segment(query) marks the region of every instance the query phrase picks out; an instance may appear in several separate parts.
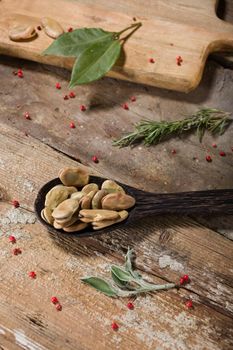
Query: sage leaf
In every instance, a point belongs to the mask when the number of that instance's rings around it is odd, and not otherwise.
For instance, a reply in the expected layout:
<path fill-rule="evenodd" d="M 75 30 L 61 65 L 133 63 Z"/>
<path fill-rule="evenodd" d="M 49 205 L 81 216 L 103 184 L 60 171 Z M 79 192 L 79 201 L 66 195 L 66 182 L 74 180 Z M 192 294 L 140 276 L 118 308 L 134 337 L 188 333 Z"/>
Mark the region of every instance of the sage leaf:
<path fill-rule="evenodd" d="M 128 288 L 127 287 L 127 282 L 125 281 L 121 281 L 111 270 L 111 275 L 112 279 L 117 286 L 118 287 L 122 289 Z"/>
<path fill-rule="evenodd" d="M 121 282 L 127 282 L 134 281 L 134 279 L 131 274 L 122 268 L 113 265 L 112 267 L 111 265 L 111 273 L 117 277 Z"/>
<path fill-rule="evenodd" d="M 106 281 L 105 280 L 98 277 L 88 276 L 90 277 L 85 277 L 81 279 L 83 282 L 93 287 L 97 290 L 103 293 L 108 296 L 113 297 L 118 296 L 118 293 L 116 289 L 114 288 Z"/>
<path fill-rule="evenodd" d="M 72 73 L 71 77 L 70 88 L 73 88 L 74 86 L 92 82 L 100 78 L 106 74 L 112 67 L 115 63 L 119 56 L 121 51 L 121 43 L 117 40 L 113 39 L 110 41 L 103 41 L 99 43 L 95 43 L 89 47 L 80 54 L 79 58 L 77 58 L 73 67 Z"/>
<path fill-rule="evenodd" d="M 127 255 L 126 253 L 125 260 L 125 264 L 124 266 L 126 271 L 128 271 L 133 277 L 137 279 L 141 279 L 143 277 L 140 274 L 134 271 L 133 270 L 132 263 L 133 249 L 128 248 Z"/>
<path fill-rule="evenodd" d="M 91 45 L 96 44 L 103 42 L 112 41 L 115 33 L 105 31 L 99 28 L 80 28 L 82 29 L 77 29 L 72 32 L 65 33 L 55 40 L 43 53 L 45 55 L 50 55 L 74 57 L 78 56 Z"/>

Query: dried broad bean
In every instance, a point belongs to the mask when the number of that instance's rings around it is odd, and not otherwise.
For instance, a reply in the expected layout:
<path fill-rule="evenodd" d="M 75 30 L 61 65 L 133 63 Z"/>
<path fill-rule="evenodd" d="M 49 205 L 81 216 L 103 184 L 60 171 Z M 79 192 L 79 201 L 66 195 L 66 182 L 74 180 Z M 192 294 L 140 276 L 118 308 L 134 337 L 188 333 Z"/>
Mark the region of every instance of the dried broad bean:
<path fill-rule="evenodd" d="M 62 183 L 66 186 L 75 186 L 79 187 L 84 186 L 88 183 L 89 179 L 89 175 L 85 170 L 80 167 L 66 167 L 59 173 L 59 177 Z"/>
<path fill-rule="evenodd" d="M 60 24 L 55 20 L 51 18 L 47 17 L 45 17 L 41 19 L 41 24 L 44 29 L 46 34 L 50 37 L 54 39 L 58 38 L 60 35 L 64 33 L 64 31 Z"/>
<path fill-rule="evenodd" d="M 102 201 L 102 207 L 103 209 L 116 210 L 123 210 L 128 209 L 134 206 L 135 204 L 135 200 L 132 196 L 119 192 L 115 192 L 117 193 L 111 193 L 105 196 Z"/>
<path fill-rule="evenodd" d="M 16 25 L 9 30 L 9 38 L 13 41 L 21 41 L 33 39 L 37 36 L 37 34 L 34 27 L 30 25 Z"/>

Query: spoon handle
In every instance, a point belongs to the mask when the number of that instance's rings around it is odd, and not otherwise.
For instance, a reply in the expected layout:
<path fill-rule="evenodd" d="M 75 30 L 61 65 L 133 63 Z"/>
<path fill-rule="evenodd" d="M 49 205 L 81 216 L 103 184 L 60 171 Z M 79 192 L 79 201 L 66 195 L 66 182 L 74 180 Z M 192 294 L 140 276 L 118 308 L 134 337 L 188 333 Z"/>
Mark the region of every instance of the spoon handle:
<path fill-rule="evenodd" d="M 203 215 L 220 214 L 233 214 L 233 189 L 223 189 L 219 190 L 199 191 L 164 194 L 160 194 L 143 192 L 137 194 L 136 215 L 138 217 L 152 215 L 171 214 L 180 215 L 199 214 Z"/>

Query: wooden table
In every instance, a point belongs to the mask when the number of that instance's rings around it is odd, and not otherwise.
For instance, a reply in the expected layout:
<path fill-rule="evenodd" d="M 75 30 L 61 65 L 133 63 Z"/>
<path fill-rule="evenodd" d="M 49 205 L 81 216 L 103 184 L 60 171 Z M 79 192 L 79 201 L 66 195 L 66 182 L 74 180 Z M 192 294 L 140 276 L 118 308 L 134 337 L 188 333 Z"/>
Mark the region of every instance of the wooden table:
<path fill-rule="evenodd" d="M 146 190 L 158 192 L 170 192 L 233 187 L 233 126 L 229 127 L 225 135 L 216 139 L 206 135 L 201 145 L 194 134 L 184 138 L 176 138 L 150 148 L 140 145 L 132 149 L 113 148 L 111 144 L 113 139 L 132 129 L 133 124 L 143 118 L 172 120 L 184 114 L 189 114 L 202 106 L 215 107 L 232 112 L 233 71 L 222 67 L 213 62 L 209 62 L 202 83 L 198 89 L 187 95 L 128 83 L 106 78 L 88 86 L 79 87 L 75 90 L 76 98 L 65 101 L 63 97 L 68 91 L 69 72 L 38 64 L 0 57 L 1 84 L 0 89 L 0 258 L 0 349 L 8 350 L 23 349 L 37 350 L 52 349 L 81 350 L 94 349 L 171 350 L 201 349 L 222 350 L 233 349 L 233 300 L 232 296 L 233 280 L 233 217 L 162 217 L 146 219 L 125 230 L 116 230 L 112 233 L 81 239 L 67 235 L 55 237 L 49 234 L 36 219 L 33 210 L 33 204 L 38 190 L 44 183 L 57 176 L 59 169 L 65 166 L 74 166 L 80 162 L 94 174 L 105 176 Z M 189 274 L 192 282 L 178 291 L 172 290 L 138 297 L 134 302 L 135 310 L 127 310 L 125 299 L 111 299 L 81 283 L 80 278 L 85 275 L 99 275 L 108 276 L 110 264 L 122 264 L 128 246 L 134 249 L 137 257 L 136 267 L 149 282 L 178 281 L 182 274 Z M 63 306 L 59 313 L 49 299 L 56 295 Z M 24 78 L 20 79 L 11 72 L 23 67 Z M 11 250 L 15 247 L 22 248 L 22 255 L 14 256 Z M 119 324 L 119 332 L 114 332 L 110 327 L 113 320 Z M 185 301 L 192 298 L 194 309 L 186 309 Z M 9 244 L 8 235 L 14 235 L 17 239 L 16 245 Z M 34 271 L 38 274 L 35 280 L 28 278 L 28 271 Z M 16 209 L 11 204 L 12 198 L 20 201 L 20 207 Z M 213 162 L 208 164 L 205 159 L 206 154 L 212 154 Z M 22 114 L 28 110 L 32 120 L 26 120 Z M 93 163 L 91 158 L 95 154 L 100 159 L 98 164 Z M 88 107 L 85 113 L 78 109 L 82 103 Z M 125 110 L 120 106 L 125 102 L 129 103 L 129 111 Z M 219 157 L 219 150 L 226 151 L 226 157 Z M 55 89 L 56 81 L 61 83 L 62 90 Z M 75 123 L 76 129 L 69 129 L 70 120 Z M 128 102 L 133 94 L 138 99 L 134 102 Z M 217 144 L 217 148 L 212 147 L 213 142 Z"/>

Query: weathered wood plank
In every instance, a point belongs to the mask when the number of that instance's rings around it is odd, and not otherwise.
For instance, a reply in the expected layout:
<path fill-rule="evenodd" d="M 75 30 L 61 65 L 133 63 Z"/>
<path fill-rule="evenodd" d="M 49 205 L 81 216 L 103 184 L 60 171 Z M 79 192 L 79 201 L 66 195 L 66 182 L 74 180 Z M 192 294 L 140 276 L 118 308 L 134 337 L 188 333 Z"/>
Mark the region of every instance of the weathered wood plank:
<path fill-rule="evenodd" d="M 1 185 L 8 195 L 8 199 L 21 194 L 20 201 L 24 209 L 14 209 L 4 201 L 0 208 L 1 216 L 0 267 L 1 273 L 0 306 L 0 323 L 12 331 L 17 329 L 31 341 L 35 342 L 48 349 L 53 349 L 55 344 L 61 348 L 92 349 L 94 343 L 96 349 L 110 348 L 117 349 L 153 349 L 157 347 L 163 349 L 191 349 L 195 347 L 217 349 L 230 349 L 232 340 L 231 293 L 232 272 L 231 268 L 232 244 L 215 233 L 189 220 L 158 220 L 146 221 L 126 231 L 116 231 L 111 235 L 105 235 L 79 240 L 64 234 L 64 238 L 50 237 L 39 223 L 34 223 L 34 217 L 31 211 L 36 192 L 43 183 L 55 175 L 54 171 L 65 165 L 73 165 L 74 161 L 59 153 L 31 137 L 24 137 L 14 128 L 1 124 L 0 138 L 1 160 L 1 169 L 0 173 Z M 90 288 L 81 284 L 79 278 L 87 274 L 102 274 L 107 275 L 110 264 L 122 262 L 122 254 L 129 246 L 133 247 L 138 255 L 137 265 L 149 280 L 160 281 L 159 275 L 169 280 L 177 280 L 182 273 L 189 273 L 193 283 L 178 292 L 172 291 L 136 299 L 134 311 L 127 310 L 123 300 L 116 301 L 99 294 Z M 10 233 L 14 234 L 23 253 L 19 256 L 11 256 L 12 247 L 8 242 L 7 237 Z M 57 295 L 63 304 L 63 312 L 57 313 L 50 301 L 51 295 Z M 193 311 L 186 310 L 184 303 L 190 296 L 194 301 L 195 307 Z M 111 332 L 110 324 L 115 319 L 121 326 L 117 335 Z M 31 270 L 36 270 L 38 276 L 36 280 L 30 280 L 26 273 Z M 33 183 L 32 187 L 25 184 L 25 179 Z"/>

